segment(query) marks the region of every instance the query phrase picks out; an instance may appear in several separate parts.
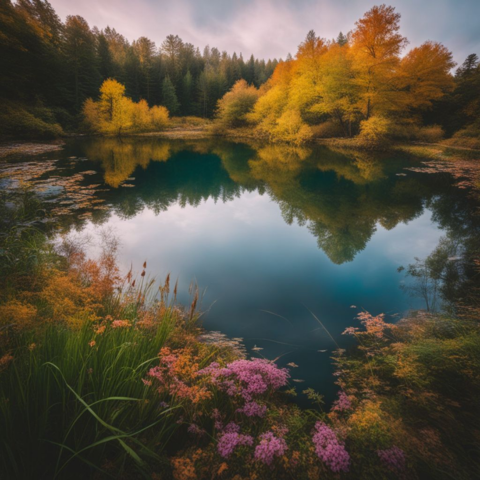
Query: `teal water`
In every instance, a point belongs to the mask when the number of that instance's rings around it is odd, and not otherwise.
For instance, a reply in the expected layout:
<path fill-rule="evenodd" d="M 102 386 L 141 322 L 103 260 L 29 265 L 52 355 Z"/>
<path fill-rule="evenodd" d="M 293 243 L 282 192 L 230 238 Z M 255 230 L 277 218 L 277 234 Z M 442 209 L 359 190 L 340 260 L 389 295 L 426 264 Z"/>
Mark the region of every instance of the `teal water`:
<path fill-rule="evenodd" d="M 188 286 L 194 280 L 203 292 L 203 324 L 206 329 L 220 331 L 231 337 L 242 337 L 251 355 L 277 359 L 280 366 L 292 362 L 300 366 L 293 370 L 297 391 L 313 386 L 331 400 L 335 390 L 330 355 L 337 346 L 348 348 L 352 341 L 341 333 L 349 326 L 359 326 L 356 314 L 363 309 L 375 314 L 385 313 L 391 322 L 413 309 L 424 308 L 423 299 L 405 294 L 401 286 L 406 276 L 396 270 L 432 253 L 441 237 L 463 230 L 466 223 L 466 196 L 447 173 L 429 174 L 409 169 L 419 167 L 419 162 L 400 155 L 355 154 L 321 148 L 298 149 L 269 145 L 251 145 L 214 141 L 166 141 L 151 139 L 88 139 L 71 141 L 64 150 L 44 156 L 52 162 L 50 171 L 42 173 L 36 181 L 43 182 L 45 195 L 57 209 L 60 200 L 47 179 L 69 178 L 74 173 L 83 173 L 77 182 L 96 201 L 75 206 L 75 197 L 62 186 L 67 211 L 58 213 L 63 230 L 95 236 L 101 229 L 111 229 L 121 241 L 119 260 L 124 272 L 132 266 L 139 272 L 144 261 L 148 262 L 148 272 L 162 280 L 169 272 L 179 283 L 179 301 L 189 303 Z"/>

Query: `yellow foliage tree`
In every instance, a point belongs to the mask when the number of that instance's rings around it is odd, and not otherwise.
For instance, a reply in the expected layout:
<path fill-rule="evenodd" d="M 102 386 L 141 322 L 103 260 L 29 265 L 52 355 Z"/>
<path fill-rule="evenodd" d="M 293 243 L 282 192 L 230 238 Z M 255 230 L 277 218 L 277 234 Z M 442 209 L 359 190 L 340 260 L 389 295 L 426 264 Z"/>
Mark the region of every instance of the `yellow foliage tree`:
<path fill-rule="evenodd" d="M 228 92 L 218 101 L 216 117 L 218 122 L 226 126 L 233 127 L 246 125 L 248 122 L 248 115 L 253 108 L 259 96 L 258 90 L 252 85 L 248 85 L 246 81 L 242 79 L 237 81 L 229 92 Z"/>
<path fill-rule="evenodd" d="M 100 99 L 96 102 L 91 99 L 87 99 L 83 107 L 83 113 L 85 122 L 92 131 L 100 133 L 121 135 L 125 133 L 164 129 L 168 124 L 169 118 L 168 110 L 164 107 L 156 106 L 149 108 L 148 103 L 144 100 L 140 100 L 137 104 L 125 95 L 125 86 L 112 79 L 105 80 L 100 89 Z"/>
<path fill-rule="evenodd" d="M 302 144 L 309 140 L 312 136 L 311 128 L 303 122 L 301 115 L 299 110 L 286 110 L 276 122 L 276 125 L 272 132 L 274 138 L 298 145 Z"/>

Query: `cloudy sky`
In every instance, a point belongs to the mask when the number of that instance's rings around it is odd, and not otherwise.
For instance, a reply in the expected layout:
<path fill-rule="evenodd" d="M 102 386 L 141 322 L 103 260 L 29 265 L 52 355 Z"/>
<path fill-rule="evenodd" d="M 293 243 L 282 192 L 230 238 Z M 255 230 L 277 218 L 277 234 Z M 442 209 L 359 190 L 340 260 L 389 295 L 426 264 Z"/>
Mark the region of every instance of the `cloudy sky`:
<path fill-rule="evenodd" d="M 206 45 L 215 46 L 221 50 L 242 52 L 245 58 L 253 54 L 261 58 L 284 58 L 289 52 L 294 55 L 298 45 L 310 29 L 314 29 L 319 36 L 330 38 L 336 37 L 339 31 L 347 32 L 353 28 L 355 21 L 374 5 L 383 2 L 371 0 L 75 0 L 49 0 L 63 20 L 69 14 L 82 15 L 93 26 L 103 28 L 108 25 L 115 28 L 130 40 L 143 36 L 150 37 L 158 46 L 169 33 L 177 34 L 184 40 L 202 48 Z M 402 14 L 402 32 L 410 41 L 410 46 L 416 46 L 427 40 L 441 41 L 452 51 L 457 62 L 462 62 L 469 53 L 480 53 L 480 0 L 392 0 L 388 3 Z"/>

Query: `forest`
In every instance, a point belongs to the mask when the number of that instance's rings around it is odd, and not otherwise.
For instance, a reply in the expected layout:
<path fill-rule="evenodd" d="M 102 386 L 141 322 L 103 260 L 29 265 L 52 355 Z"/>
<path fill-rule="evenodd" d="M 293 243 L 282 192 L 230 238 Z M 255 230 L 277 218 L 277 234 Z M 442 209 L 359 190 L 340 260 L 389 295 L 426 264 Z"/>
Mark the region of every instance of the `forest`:
<path fill-rule="evenodd" d="M 201 52 L 199 47 L 182 41 L 177 35 L 169 34 L 160 46 L 144 36 L 130 43 L 121 33 L 109 27 L 102 31 L 90 27 L 83 17 L 72 15 L 63 23 L 49 3 L 41 0 L 20 0 L 14 4 L 9 0 L 2 0 L 0 7 L 0 53 L 4 63 L 0 80 L 2 103 L 6 108 L 0 121 L 3 132 L 34 131 L 59 134 L 61 130 L 74 131 L 79 126 L 83 104 L 89 98 L 96 98 L 103 81 L 112 78 L 124 85 L 126 95 L 135 102 L 145 100 L 150 106 L 164 105 L 172 115 L 197 115 L 203 117 L 212 117 L 218 100 L 241 78 L 258 87 L 269 78 L 278 63 L 276 59 L 265 61 L 251 57 L 245 60 L 241 54 L 229 54 L 214 47 L 206 46 Z"/>
<path fill-rule="evenodd" d="M 159 46 L 144 36 L 130 42 L 112 27 L 99 30 L 78 16 L 69 16 L 63 24 L 50 4 L 41 0 L 20 0 L 14 4 L 4 0 L 1 7 L 0 18 L 2 34 L 0 46 L 5 71 L 0 80 L 3 108 L 0 123 L 4 135 L 36 135 L 57 136 L 65 132 L 85 131 L 118 134 L 161 130 L 169 127 L 165 110 L 156 121 L 149 118 L 148 108 L 163 106 L 170 116 L 195 116 L 215 120 L 209 133 L 262 136 L 271 140 L 300 144 L 316 138 L 355 137 L 357 146 L 381 147 L 392 141 L 420 141 L 434 143 L 446 139 L 447 144 L 478 147 L 480 105 L 480 69 L 478 56 L 474 52 L 457 68 L 448 47 L 434 40 L 410 48 L 408 39 L 400 33 L 400 15 L 394 8 L 383 5 L 370 9 L 347 34 L 340 33 L 336 39 L 328 40 L 310 31 L 294 56 L 276 60 L 243 59 L 242 55 L 207 46 L 202 50 L 171 33 Z M 119 102 L 117 112 L 111 107 L 103 124 L 97 121 L 96 101 L 105 102 L 105 90 L 117 84 L 118 96 L 127 98 L 131 103 Z M 115 125 L 111 124 L 115 112 Z"/>

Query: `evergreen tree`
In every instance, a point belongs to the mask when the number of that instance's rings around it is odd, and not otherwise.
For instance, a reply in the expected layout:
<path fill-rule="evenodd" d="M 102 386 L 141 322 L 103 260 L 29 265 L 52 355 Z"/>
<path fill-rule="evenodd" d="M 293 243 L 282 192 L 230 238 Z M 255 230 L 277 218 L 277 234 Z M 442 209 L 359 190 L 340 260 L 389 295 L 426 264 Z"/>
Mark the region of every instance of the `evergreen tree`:
<path fill-rule="evenodd" d="M 171 81 L 169 76 L 167 75 L 164 79 L 162 87 L 162 105 L 167 108 L 171 115 L 175 115 L 178 112 L 180 104 L 179 104 L 174 85 Z"/>
<path fill-rule="evenodd" d="M 182 103 L 181 101 L 182 108 L 182 112 L 186 115 L 191 115 L 193 112 L 193 86 L 194 86 L 193 82 L 193 78 L 189 69 L 183 78 L 182 85 Z"/>
<path fill-rule="evenodd" d="M 107 39 L 103 33 L 99 33 L 97 36 L 97 48 L 98 64 L 99 72 L 103 81 L 114 76 L 114 68 L 112 56 L 109 47 Z"/>
<path fill-rule="evenodd" d="M 347 44 L 348 42 L 348 37 L 346 36 L 341 32 L 340 32 L 336 40 L 336 43 L 341 46 L 343 46 Z"/>
<path fill-rule="evenodd" d="M 86 98 L 94 96 L 98 90 L 101 79 L 97 68 L 96 57 L 96 40 L 86 21 L 81 16 L 68 16 L 65 28 L 65 41 L 64 50 L 66 58 L 68 83 L 68 89 L 70 92 L 75 111 L 79 112 Z"/>

